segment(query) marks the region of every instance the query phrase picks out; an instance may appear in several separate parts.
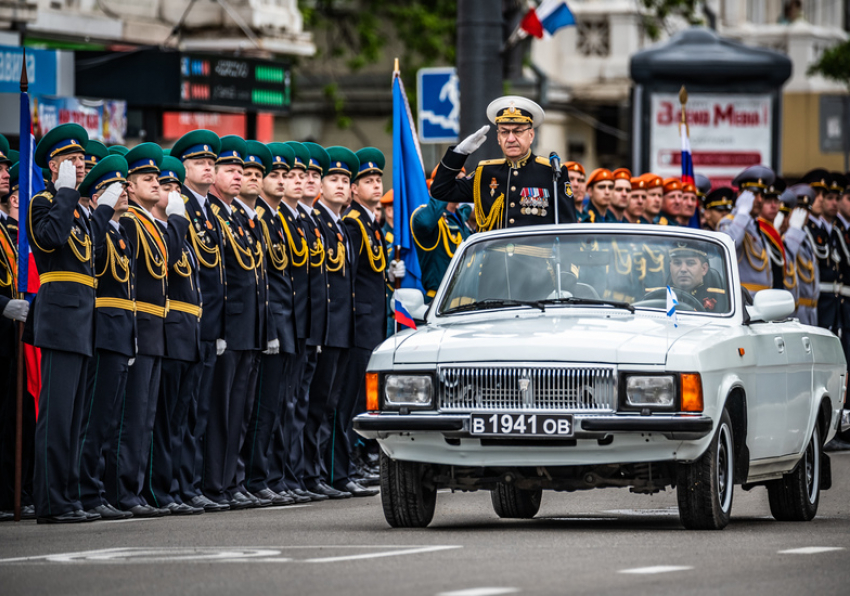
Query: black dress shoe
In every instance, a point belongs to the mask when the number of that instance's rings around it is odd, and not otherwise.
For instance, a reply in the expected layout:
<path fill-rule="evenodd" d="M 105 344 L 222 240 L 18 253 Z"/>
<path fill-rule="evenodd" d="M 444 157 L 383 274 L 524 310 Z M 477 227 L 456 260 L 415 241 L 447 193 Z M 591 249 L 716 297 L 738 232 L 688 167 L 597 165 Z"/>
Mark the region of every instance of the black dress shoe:
<path fill-rule="evenodd" d="M 50 516 L 41 516 L 37 518 L 37 523 L 42 524 L 78 523 L 89 521 L 85 513 L 81 510 L 77 510 L 58 515 Z"/>
<path fill-rule="evenodd" d="M 26 505 L 21 508 L 21 520 L 29 520 L 36 519 L 36 515 L 34 505 Z"/>
<path fill-rule="evenodd" d="M 95 511 L 91 510 L 92 511 L 84 511 L 81 509 L 76 511 L 86 516 L 86 521 L 96 521 L 102 519 L 101 515 Z"/>
<path fill-rule="evenodd" d="M 113 520 L 126 519 L 132 517 L 132 513 L 119 511 L 108 505 L 100 505 L 89 510 L 85 513 L 95 513 L 100 515 L 103 520 Z"/>
<path fill-rule="evenodd" d="M 229 502 L 231 510 L 239 510 L 248 508 L 253 507 L 252 501 L 244 494 L 240 492 L 235 492 Z"/>
<path fill-rule="evenodd" d="M 308 497 L 312 501 L 321 501 L 326 500 L 329 498 L 327 495 L 315 493 L 311 491 L 302 489 L 295 489 L 291 492 L 298 496 L 304 496 Z"/>
<path fill-rule="evenodd" d="M 166 516 L 165 510 L 160 509 L 147 505 L 138 505 L 130 508 L 128 511 L 133 514 L 133 517 L 140 518 L 156 518 Z"/>
<path fill-rule="evenodd" d="M 272 506 L 272 500 L 268 498 L 261 496 L 255 493 L 246 492 L 245 494 L 250 498 L 254 504 L 254 507 L 262 508 Z"/>
<path fill-rule="evenodd" d="M 340 499 L 349 498 L 351 494 L 336 489 L 328 485 L 323 482 L 319 481 L 307 487 L 307 489 L 311 492 L 324 495 L 331 499 Z"/>
<path fill-rule="evenodd" d="M 307 503 L 312 501 L 311 497 L 306 494 L 306 492 L 303 494 L 298 494 L 294 491 L 282 491 L 279 496 L 286 497 L 292 499 L 294 503 L 299 504 Z"/>
<path fill-rule="evenodd" d="M 229 505 L 225 503 L 225 504 L 216 503 L 203 495 L 192 497 L 189 504 L 194 507 L 204 509 L 205 512 L 219 512 L 229 510 Z"/>
<path fill-rule="evenodd" d="M 281 506 L 294 504 L 295 500 L 288 495 L 280 494 L 274 492 L 267 488 L 258 491 L 253 494 L 258 498 L 269 502 L 271 506 Z"/>
<path fill-rule="evenodd" d="M 182 515 L 191 515 L 195 513 L 194 508 L 184 504 L 180 503 L 173 502 L 168 504 L 163 508 L 170 511 L 172 516 L 173 515 L 177 516 Z"/>
<path fill-rule="evenodd" d="M 9 521 L 13 521 L 14 519 L 14 512 L 12 511 L 0 511 L 0 522 Z"/>
<path fill-rule="evenodd" d="M 375 489 L 366 488 L 354 481 L 351 480 L 341 487 L 353 496 L 356 497 L 367 497 L 379 495 L 379 491 Z"/>

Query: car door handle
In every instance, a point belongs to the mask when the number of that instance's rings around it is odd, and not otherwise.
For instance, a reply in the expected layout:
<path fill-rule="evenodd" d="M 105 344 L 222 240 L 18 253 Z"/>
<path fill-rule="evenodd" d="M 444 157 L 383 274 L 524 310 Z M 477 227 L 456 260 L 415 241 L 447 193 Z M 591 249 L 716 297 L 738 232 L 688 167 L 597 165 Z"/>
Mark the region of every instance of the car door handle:
<path fill-rule="evenodd" d="M 809 337 L 803 337 L 802 339 L 802 343 L 804 348 L 806 352 L 811 352 L 811 341 Z"/>
<path fill-rule="evenodd" d="M 775 343 L 779 353 L 784 353 L 785 349 L 785 343 L 784 339 L 780 337 L 776 337 L 775 339 Z"/>

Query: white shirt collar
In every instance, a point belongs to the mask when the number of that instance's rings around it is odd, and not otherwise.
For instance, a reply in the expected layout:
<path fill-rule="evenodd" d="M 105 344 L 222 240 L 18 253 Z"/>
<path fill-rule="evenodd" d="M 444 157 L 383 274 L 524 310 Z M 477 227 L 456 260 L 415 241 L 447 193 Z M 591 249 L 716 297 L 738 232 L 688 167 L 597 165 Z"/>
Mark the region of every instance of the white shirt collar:
<path fill-rule="evenodd" d="M 838 213 L 837 216 L 842 223 L 845 227 L 850 227 L 850 221 L 846 218 L 840 213 Z"/>
<path fill-rule="evenodd" d="M 376 220 L 376 215 L 372 210 L 367 207 L 363 205 L 358 203 L 362 209 L 366 212 L 368 217 L 369 217 L 371 223 L 374 223 Z"/>
<path fill-rule="evenodd" d="M 154 220 L 158 223 L 162 225 L 167 228 L 168 226 L 168 222 L 166 221 L 164 221 L 154 217 Z"/>
<path fill-rule="evenodd" d="M 281 207 L 285 207 L 289 210 L 291 214 L 297 218 L 299 217 L 299 214 L 297 210 L 292 208 L 289 204 L 284 201 L 281 201 Z"/>
<path fill-rule="evenodd" d="M 833 225 L 826 220 L 822 215 L 820 219 L 821 224 L 827 232 L 831 234 L 833 227 Z"/>
<path fill-rule="evenodd" d="M 250 219 L 254 219 L 256 216 L 256 211 L 247 205 L 242 201 L 238 197 L 233 200 L 238 203 L 247 213 Z"/>
<path fill-rule="evenodd" d="M 116 231 L 120 231 L 120 227 L 119 223 L 111 219 L 110 218 L 109 223 Z"/>
<path fill-rule="evenodd" d="M 334 212 L 334 211 L 322 202 L 321 198 L 317 203 L 317 205 L 321 205 L 321 207 L 332 219 L 334 223 L 338 223 L 340 221 L 341 217 Z"/>

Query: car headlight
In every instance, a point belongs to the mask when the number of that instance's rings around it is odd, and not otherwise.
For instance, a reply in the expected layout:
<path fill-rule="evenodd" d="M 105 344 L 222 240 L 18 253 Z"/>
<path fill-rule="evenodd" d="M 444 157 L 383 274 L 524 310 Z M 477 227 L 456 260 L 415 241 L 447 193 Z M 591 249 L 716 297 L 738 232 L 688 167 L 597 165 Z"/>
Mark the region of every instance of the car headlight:
<path fill-rule="evenodd" d="M 432 377 L 425 375 L 388 375 L 385 380 L 384 391 L 387 405 L 394 406 L 430 406 L 433 399 L 433 388 Z"/>
<path fill-rule="evenodd" d="M 626 401 L 628 406 L 647 407 L 657 406 L 662 407 L 672 407 L 676 400 L 676 377 L 672 376 L 629 376 L 626 380 Z"/>

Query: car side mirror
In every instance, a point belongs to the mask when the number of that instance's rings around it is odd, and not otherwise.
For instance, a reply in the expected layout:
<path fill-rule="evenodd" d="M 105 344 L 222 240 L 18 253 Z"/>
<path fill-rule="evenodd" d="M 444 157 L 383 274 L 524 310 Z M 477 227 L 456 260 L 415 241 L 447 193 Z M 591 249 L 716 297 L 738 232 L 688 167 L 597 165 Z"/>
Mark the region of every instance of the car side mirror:
<path fill-rule="evenodd" d="M 796 306 L 793 296 L 788 290 L 770 289 L 758 291 L 753 298 L 753 306 L 745 306 L 751 322 L 768 322 L 781 321 L 790 317 L 795 312 Z"/>
<path fill-rule="evenodd" d="M 394 291 L 390 304 L 390 309 L 395 312 L 396 299 L 400 299 L 405 308 L 410 313 L 411 317 L 417 324 L 424 323 L 428 307 L 424 302 L 424 295 L 420 290 L 412 288 L 400 288 Z"/>

